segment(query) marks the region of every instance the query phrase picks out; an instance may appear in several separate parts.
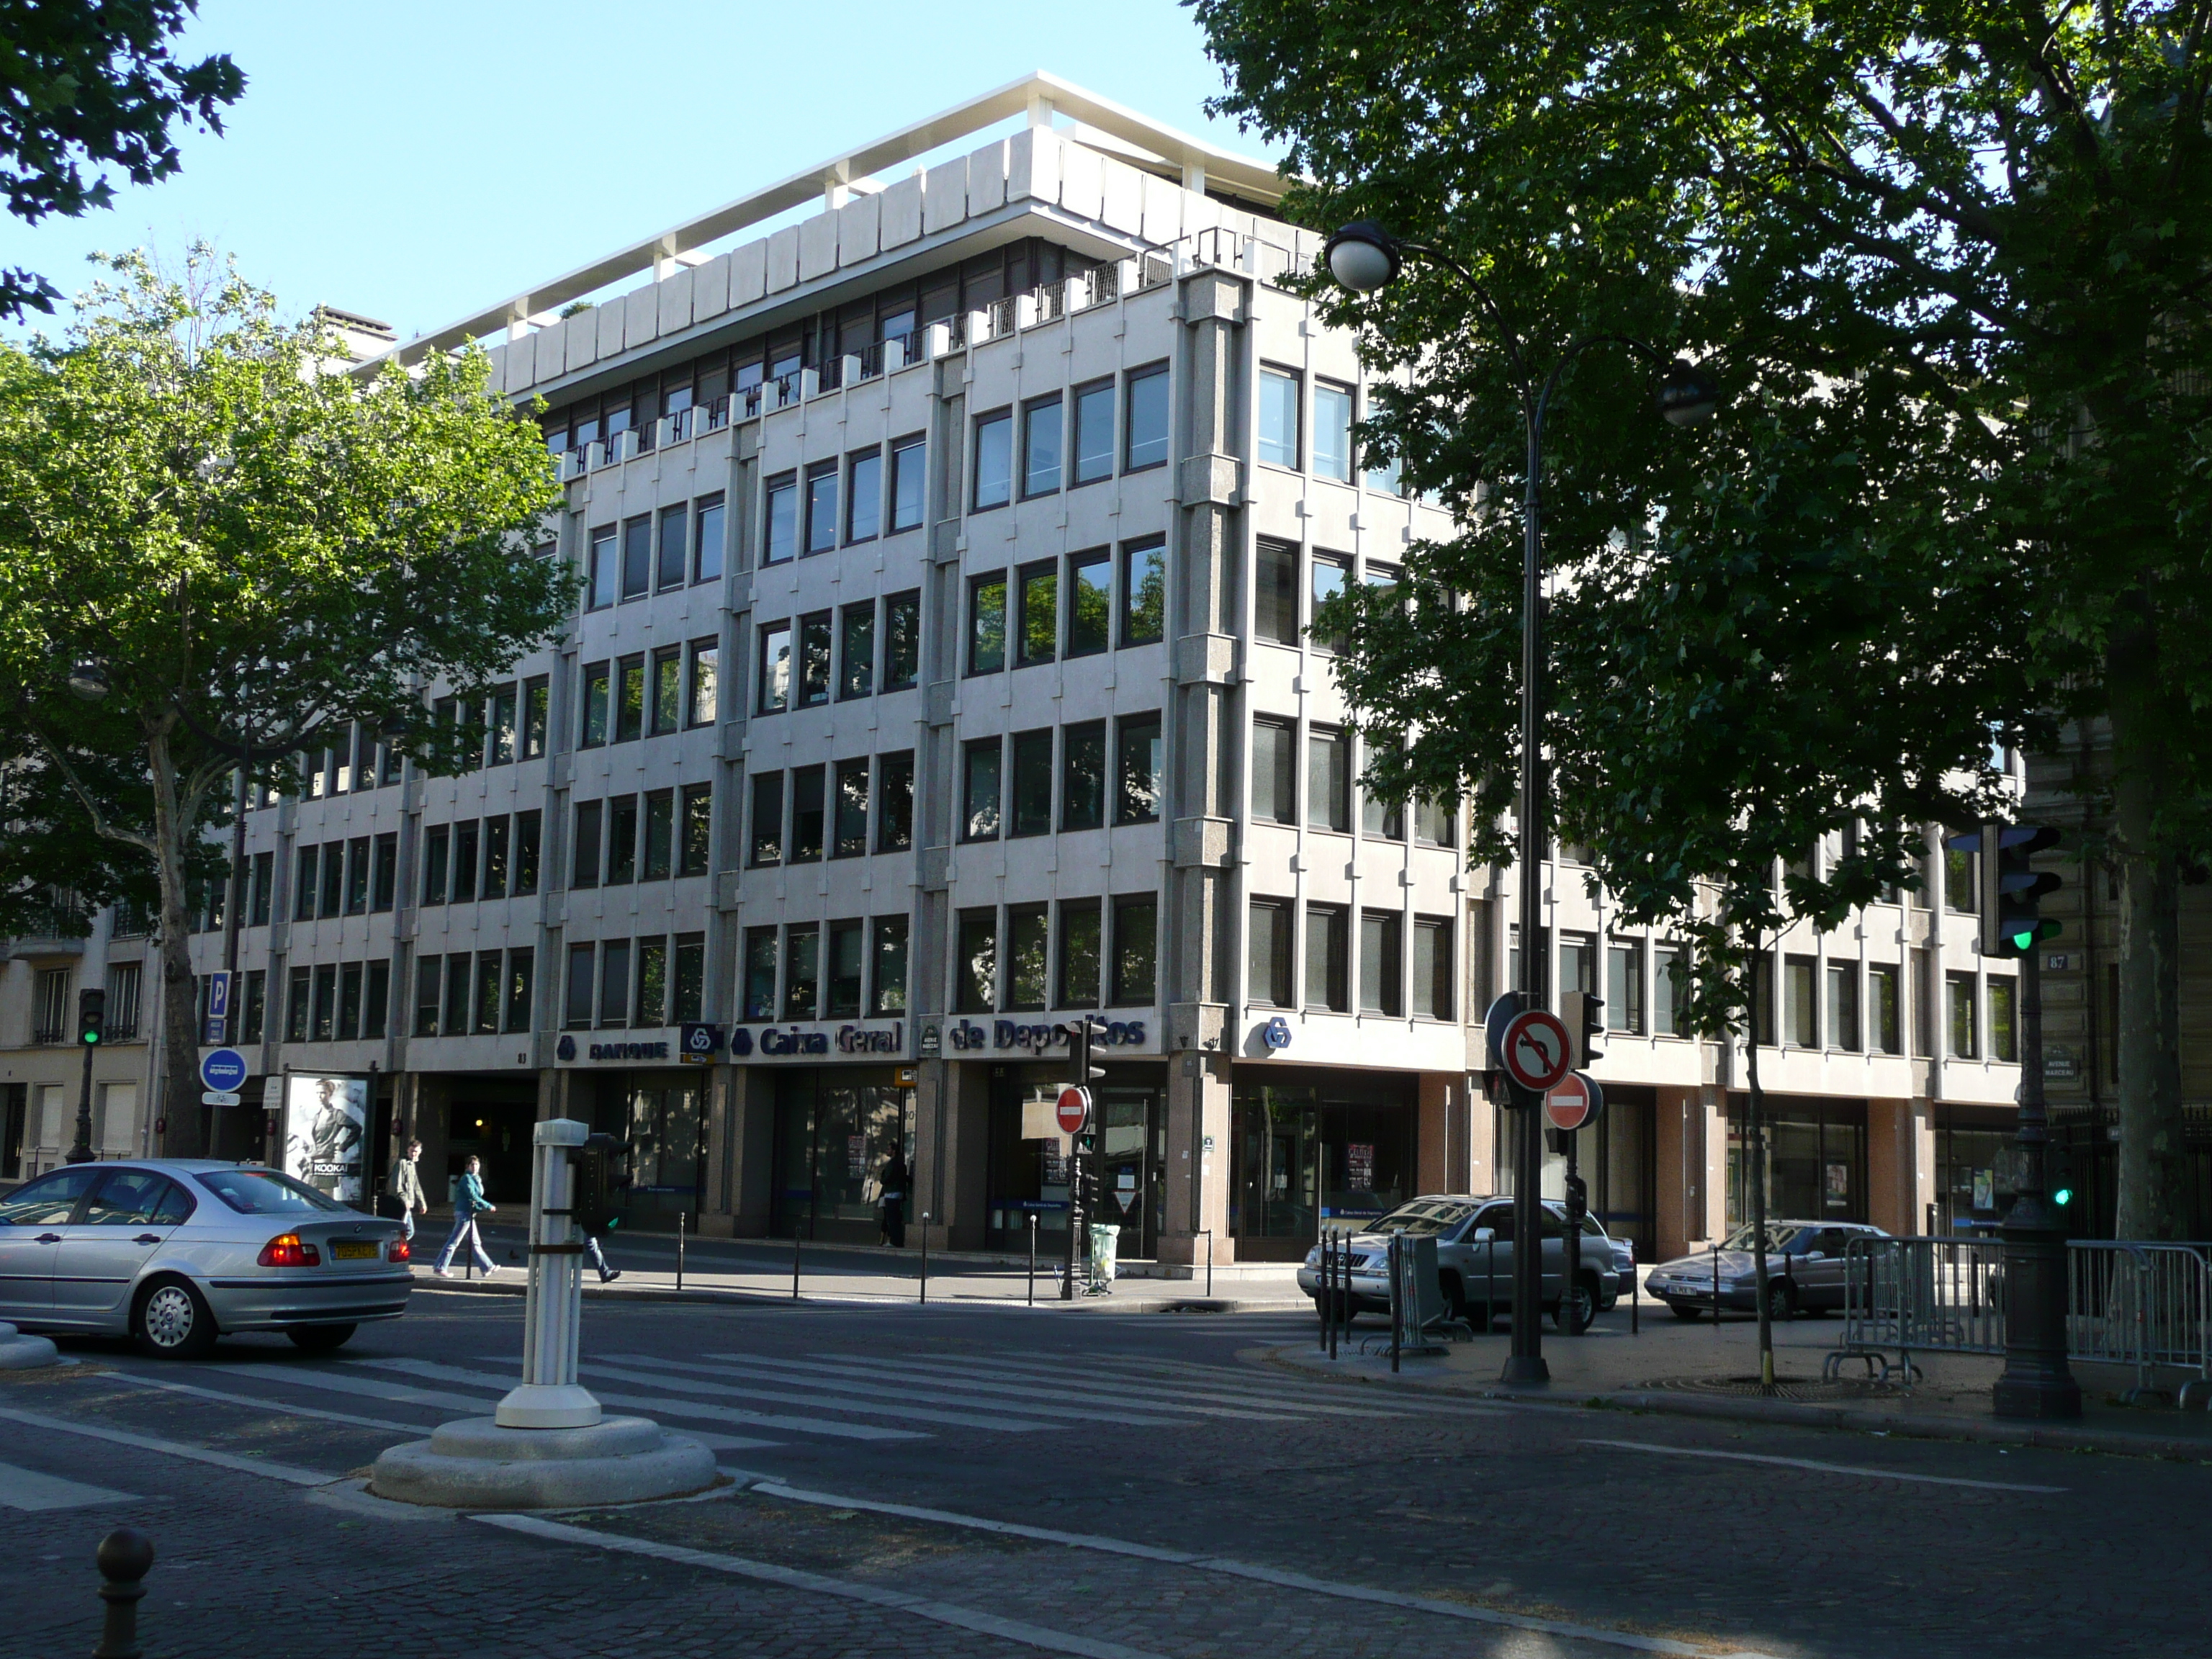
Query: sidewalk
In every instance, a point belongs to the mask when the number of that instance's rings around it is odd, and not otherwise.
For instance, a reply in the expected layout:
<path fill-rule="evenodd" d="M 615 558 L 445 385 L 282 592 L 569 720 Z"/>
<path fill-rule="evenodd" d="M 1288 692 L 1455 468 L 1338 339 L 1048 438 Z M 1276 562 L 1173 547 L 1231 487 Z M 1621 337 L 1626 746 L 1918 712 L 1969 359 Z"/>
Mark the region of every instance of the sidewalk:
<path fill-rule="evenodd" d="M 583 1283 L 587 1298 L 793 1300 L 794 1248 L 793 1241 L 686 1237 L 681 1291 L 677 1287 L 675 1235 L 618 1231 L 603 1242 L 610 1263 L 622 1273 L 616 1283 L 602 1285 L 587 1268 Z M 1297 1289 L 1291 1265 L 1216 1268 L 1213 1295 L 1206 1294 L 1204 1265 L 1194 1279 L 1160 1277 L 1157 1263 L 1126 1263 L 1111 1295 L 1075 1298 L 1067 1308 L 1121 1311 L 1235 1311 L 1304 1310 L 1311 1304 Z M 922 1295 L 920 1250 L 807 1242 L 797 1246 L 799 1299 L 919 1303 Z M 1038 1257 L 1033 1291 L 1025 1255 L 931 1251 L 927 1295 L 930 1302 L 981 1302 L 1059 1306 L 1058 1257 Z M 464 1251 L 456 1255 L 451 1279 L 436 1279 L 430 1267 L 450 1225 L 434 1213 L 418 1223 L 414 1263 L 418 1286 L 516 1297 L 525 1290 L 526 1230 L 519 1224 L 483 1227 L 485 1248 L 501 1270 L 489 1279 L 465 1276 Z"/>
<path fill-rule="evenodd" d="M 1398 1374 L 1390 1372 L 1387 1322 L 1370 1316 L 1339 1337 L 1339 1358 L 1332 1362 L 1314 1340 L 1273 1348 L 1271 1361 L 1293 1370 L 1339 1380 L 1463 1394 L 1477 1398 L 1585 1407 L 1601 1407 L 1998 1444 L 2025 1444 L 2212 1462 L 2212 1411 L 2126 1406 L 2121 1397 L 2136 1381 L 2132 1369 L 2077 1364 L 2073 1372 L 2083 1393 L 2083 1415 L 2077 1422 L 2039 1425 L 1994 1418 L 1989 1394 L 2004 1364 L 1994 1357 L 1915 1354 L 1923 1377 L 1910 1389 L 1868 1382 L 1855 1362 L 1838 1383 L 1823 1381 L 1822 1361 L 1836 1348 L 1839 1321 L 1802 1317 L 1775 1327 L 1777 1389 L 1773 1397 L 1759 1394 L 1756 1323 L 1748 1318 L 1692 1324 L 1646 1307 L 1639 1334 L 1630 1334 L 1628 1308 L 1623 1304 L 1582 1336 L 1569 1336 L 1546 1322 L 1541 1349 L 1553 1376 L 1548 1389 L 1508 1388 L 1499 1382 L 1512 1340 L 1502 1318 L 1497 1333 L 1452 1343 L 1443 1357 L 1404 1356 Z M 2174 1391 L 2193 1374 L 2166 1371 L 2157 1381 Z"/>

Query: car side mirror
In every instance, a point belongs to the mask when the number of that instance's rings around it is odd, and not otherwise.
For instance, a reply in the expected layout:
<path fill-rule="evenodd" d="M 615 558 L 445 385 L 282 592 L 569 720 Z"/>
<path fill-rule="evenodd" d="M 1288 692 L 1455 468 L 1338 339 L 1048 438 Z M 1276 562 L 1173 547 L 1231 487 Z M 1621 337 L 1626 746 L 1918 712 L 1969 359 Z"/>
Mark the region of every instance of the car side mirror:
<path fill-rule="evenodd" d="M 1495 1229 L 1489 1227 L 1478 1227 L 1472 1235 L 1472 1242 L 1480 1243 L 1493 1242 L 1497 1237 Z"/>
<path fill-rule="evenodd" d="M 1804 1259 L 1808 1261 L 1817 1261 L 1825 1259 L 1825 1252 L 1819 1250 L 1812 1250 L 1807 1252 Z"/>

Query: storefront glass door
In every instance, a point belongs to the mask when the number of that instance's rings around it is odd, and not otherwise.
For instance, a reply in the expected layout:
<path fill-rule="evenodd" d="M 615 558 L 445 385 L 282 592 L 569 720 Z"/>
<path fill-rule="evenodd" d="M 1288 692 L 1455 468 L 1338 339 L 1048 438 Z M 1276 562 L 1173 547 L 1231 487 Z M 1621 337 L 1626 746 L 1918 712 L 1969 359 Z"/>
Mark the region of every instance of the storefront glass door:
<path fill-rule="evenodd" d="M 1414 1195 L 1417 1118 L 1410 1079 L 1348 1076 L 1320 1081 L 1239 1082 L 1232 1099 L 1231 1224 L 1240 1256 L 1251 1260 L 1295 1259 L 1325 1230 L 1356 1230 Z"/>
<path fill-rule="evenodd" d="M 897 1085 L 895 1070 L 889 1068 L 793 1071 L 778 1076 L 772 1226 L 777 1234 L 848 1243 L 875 1243 L 880 1237 L 882 1178 L 895 1156 L 909 1170 L 913 1155 L 912 1090 Z"/>

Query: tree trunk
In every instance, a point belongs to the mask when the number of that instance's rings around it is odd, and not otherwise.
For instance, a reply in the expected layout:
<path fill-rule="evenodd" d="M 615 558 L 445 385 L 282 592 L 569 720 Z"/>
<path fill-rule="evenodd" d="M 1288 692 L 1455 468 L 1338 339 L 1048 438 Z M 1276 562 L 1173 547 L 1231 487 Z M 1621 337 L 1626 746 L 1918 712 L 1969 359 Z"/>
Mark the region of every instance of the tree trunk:
<path fill-rule="evenodd" d="M 162 1054 L 157 1097 L 166 1127 L 159 1145 L 161 1157 L 194 1158 L 205 1155 L 204 1109 L 199 1100 L 197 985 L 191 960 L 191 935 L 185 890 L 184 832 L 190 821 L 180 813 L 176 769 L 166 726 L 149 732 L 147 747 L 153 793 L 161 914 Z"/>
<path fill-rule="evenodd" d="M 2116 634 L 2108 664 L 2115 785 L 2112 857 L 2118 876 L 2118 1004 L 2116 1031 L 2120 1147 L 2116 1231 L 2120 1239 L 2175 1239 L 2185 1235 L 2187 1168 L 2180 1097 L 2178 1006 L 2178 867 L 2174 858 L 2156 850 L 2157 805 L 2164 774 L 2154 642 L 2147 625 Z"/>
<path fill-rule="evenodd" d="M 1764 1102 L 1758 1061 L 1759 1027 L 1761 1022 L 1758 986 L 1759 934 L 1751 934 L 1753 1011 L 1747 1023 L 1747 1066 L 1748 1103 L 1744 1170 L 1751 1201 L 1757 1330 L 1761 1389 L 1771 1391 L 1775 1384 L 1772 1323 L 1769 1297 L 1770 1274 L 1766 1245 L 1767 1218 Z"/>

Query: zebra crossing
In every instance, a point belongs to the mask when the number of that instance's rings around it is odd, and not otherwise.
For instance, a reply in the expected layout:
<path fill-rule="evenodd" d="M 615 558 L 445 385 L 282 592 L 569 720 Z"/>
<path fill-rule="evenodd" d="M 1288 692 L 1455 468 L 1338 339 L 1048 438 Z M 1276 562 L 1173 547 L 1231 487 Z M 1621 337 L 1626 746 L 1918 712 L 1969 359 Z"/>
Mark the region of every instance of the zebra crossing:
<path fill-rule="evenodd" d="M 1373 1400 L 1247 1366 L 1139 1355 L 963 1352 L 941 1348 L 877 1353 L 831 1350 L 793 1352 L 714 1352 L 679 1358 L 610 1347 L 581 1357 L 579 1377 L 610 1410 L 652 1416 L 722 1452 L 816 1443 L 904 1443 L 963 1435 L 1063 1435 L 1079 1429 L 1131 1429 L 1153 1435 L 1246 1424 L 1291 1429 L 1363 1420 L 1488 1413 L 1461 1405 L 1406 1399 Z M 228 1359 L 132 1369 L 135 1382 L 184 1395 L 359 1427 L 425 1432 L 443 1419 L 488 1414 L 520 1376 L 503 1362 L 464 1355 L 452 1361 L 416 1358 L 363 1358 L 309 1361 Z"/>

